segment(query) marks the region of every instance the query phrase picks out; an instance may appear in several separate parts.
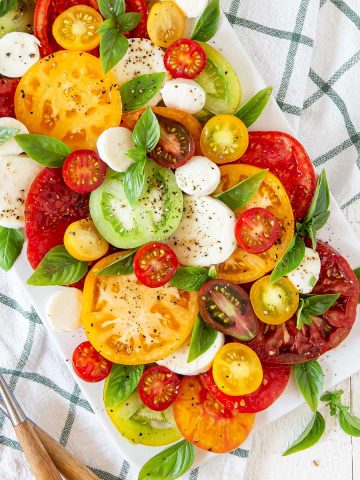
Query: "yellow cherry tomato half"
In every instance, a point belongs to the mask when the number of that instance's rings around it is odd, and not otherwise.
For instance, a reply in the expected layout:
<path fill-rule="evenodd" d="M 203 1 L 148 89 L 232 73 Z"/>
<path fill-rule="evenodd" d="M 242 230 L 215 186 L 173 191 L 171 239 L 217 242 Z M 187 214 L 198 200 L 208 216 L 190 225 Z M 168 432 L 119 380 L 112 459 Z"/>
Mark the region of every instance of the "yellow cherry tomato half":
<path fill-rule="evenodd" d="M 185 26 L 185 18 L 183 13 L 177 5 L 170 1 L 162 1 L 164 2 L 155 3 L 150 10 L 147 22 L 147 29 L 149 36 L 153 43 L 161 47 L 167 48 L 174 42 L 184 36 Z"/>
<path fill-rule="evenodd" d="M 203 154 L 218 164 L 232 162 L 240 158 L 245 152 L 248 146 L 249 140 L 248 131 L 244 123 L 238 118 L 232 115 L 222 114 L 212 118 L 206 123 L 202 132 L 200 143 Z"/>
<path fill-rule="evenodd" d="M 78 221 L 71 223 L 66 230 L 64 236 L 64 245 L 69 254 L 75 258 L 82 261 L 93 261 L 102 257 L 107 253 L 109 246 L 108 242 L 103 238 L 97 230 L 91 219 L 83 219 Z"/>
<path fill-rule="evenodd" d="M 260 386 L 263 380 L 263 371 L 261 363 L 256 353 L 249 347 L 240 343 L 228 343 L 221 348 L 215 357 L 213 365 L 213 374 L 214 380 L 218 388 L 225 394 L 234 396 L 250 394 L 257 390 Z"/>
<path fill-rule="evenodd" d="M 70 8 L 69 8 L 59 15 L 54 22 L 52 29 L 53 35 L 58 44 L 65 49 L 70 50 L 90 51 L 99 45 L 100 41 L 100 37 L 97 31 L 103 20 L 100 14 L 94 9 L 85 5 L 76 5 Z"/>
<path fill-rule="evenodd" d="M 291 281 L 284 277 L 271 284 L 270 281 L 270 276 L 265 276 L 255 282 L 252 286 L 250 292 L 250 299 L 256 315 L 260 320 L 267 324 L 278 325 L 290 319 L 295 313 L 299 304 L 299 294 Z"/>

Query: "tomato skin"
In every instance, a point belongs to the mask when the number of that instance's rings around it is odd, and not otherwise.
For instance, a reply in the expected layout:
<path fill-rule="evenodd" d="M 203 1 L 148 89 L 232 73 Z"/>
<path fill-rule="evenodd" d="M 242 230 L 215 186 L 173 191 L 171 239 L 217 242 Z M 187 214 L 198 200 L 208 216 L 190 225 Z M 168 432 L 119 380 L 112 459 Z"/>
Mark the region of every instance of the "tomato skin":
<path fill-rule="evenodd" d="M 64 245 L 67 251 L 76 259 L 89 262 L 97 260 L 105 255 L 109 249 L 109 245 L 107 241 L 101 237 L 94 224 L 91 219 L 81 219 L 69 225 L 66 230 L 64 236 Z"/>
<path fill-rule="evenodd" d="M 63 165 L 62 170 L 64 180 L 68 187 L 77 192 L 84 193 L 88 193 L 98 188 L 103 182 L 105 178 L 107 165 L 100 159 L 97 152 L 90 150 L 78 150 L 71 153 L 66 159 Z"/>
<path fill-rule="evenodd" d="M 175 401 L 180 385 L 180 381 L 177 375 L 166 367 L 158 365 L 154 365 L 145 371 L 139 382 L 138 389 L 140 397 L 143 403 L 151 409 L 157 411 L 161 411 L 165 410 Z"/>
<path fill-rule="evenodd" d="M 19 80 L 11 78 L 0 78 L 0 117 L 15 117 L 14 106 L 14 97 L 15 93 Z"/>
<path fill-rule="evenodd" d="M 169 246 L 160 242 L 152 242 L 141 247 L 136 253 L 134 260 L 134 272 L 139 281 L 148 287 L 153 288 L 157 288 L 166 284 L 174 275 L 179 265 L 176 255 Z"/>
<path fill-rule="evenodd" d="M 86 341 L 76 347 L 73 353 L 72 360 L 74 371 L 81 379 L 87 382 L 99 382 L 105 379 L 109 375 L 112 365 L 112 363 L 100 355 L 91 344 L 90 342 Z"/>
<path fill-rule="evenodd" d="M 151 7 L 147 21 L 147 31 L 150 38 L 153 43 L 161 47 L 166 48 L 174 42 L 182 38 L 185 31 L 185 18 L 183 13 L 176 3 L 169 1 L 163 1 L 156 3 Z"/>
<path fill-rule="evenodd" d="M 166 51 L 164 57 L 164 63 L 165 67 L 172 76 L 174 78 L 183 78 L 192 79 L 198 76 L 205 68 L 207 61 L 206 53 L 199 44 L 192 40 L 186 39 L 180 39 L 173 43 Z"/>
<path fill-rule="evenodd" d="M 147 27 L 147 21 L 149 10 L 147 4 L 145 0 L 126 0 L 126 12 L 131 12 L 140 13 L 141 17 L 139 22 L 135 29 L 128 33 L 129 38 L 148 38 Z"/>
<path fill-rule="evenodd" d="M 268 250 L 276 243 L 280 235 L 280 226 L 276 217 L 269 211 L 260 207 L 256 207 L 244 212 L 237 220 L 235 227 L 235 235 L 238 245 L 249 253 L 256 254 L 262 253 Z"/>

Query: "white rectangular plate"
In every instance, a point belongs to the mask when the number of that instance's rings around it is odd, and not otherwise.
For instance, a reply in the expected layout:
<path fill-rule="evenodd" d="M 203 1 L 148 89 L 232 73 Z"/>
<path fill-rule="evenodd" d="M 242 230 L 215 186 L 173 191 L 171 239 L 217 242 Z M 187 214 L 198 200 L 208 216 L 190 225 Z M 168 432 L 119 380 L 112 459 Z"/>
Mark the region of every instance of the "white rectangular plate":
<path fill-rule="evenodd" d="M 247 100 L 265 85 L 227 20 L 223 15 L 222 24 L 217 34 L 209 43 L 224 55 L 235 69 L 241 81 L 243 92 L 243 102 Z M 47 322 L 45 314 L 46 300 L 60 287 L 31 287 L 26 285 L 26 280 L 32 272 L 26 257 L 26 247 L 16 263 L 14 270 L 24 287 L 64 360 L 71 358 L 73 350 L 80 342 L 85 340 L 85 333 L 81 330 L 69 333 L 62 333 L 54 332 Z M 76 377 L 69 362 L 66 362 L 80 386 L 85 396 L 94 410 L 100 417 L 104 427 L 112 438 L 120 453 L 127 461 L 140 468 L 144 462 L 164 448 L 147 447 L 131 444 L 119 434 L 110 421 L 105 411 L 102 398 L 103 384 L 91 384 L 83 382 Z M 360 316 L 358 311 L 357 321 L 349 337 L 337 349 L 330 352 L 320 360 L 326 374 L 326 388 L 329 388 L 360 370 L 360 357 L 358 353 L 358 340 L 360 336 Z M 321 239 L 329 242 L 347 258 L 353 268 L 360 266 L 360 243 L 347 222 L 336 202 L 332 199 L 331 214 L 328 224 L 319 235 Z M 302 398 L 294 382 L 291 380 L 285 392 L 275 404 L 264 412 L 257 415 L 256 422 L 256 428 L 260 428 L 286 414 L 303 403 Z M 293 134 L 285 118 L 273 98 L 259 120 L 250 128 L 254 130 L 278 130 Z M 215 455 L 201 451 L 197 448 L 196 465 L 202 463 Z M 249 447 L 249 440 L 244 447 Z"/>

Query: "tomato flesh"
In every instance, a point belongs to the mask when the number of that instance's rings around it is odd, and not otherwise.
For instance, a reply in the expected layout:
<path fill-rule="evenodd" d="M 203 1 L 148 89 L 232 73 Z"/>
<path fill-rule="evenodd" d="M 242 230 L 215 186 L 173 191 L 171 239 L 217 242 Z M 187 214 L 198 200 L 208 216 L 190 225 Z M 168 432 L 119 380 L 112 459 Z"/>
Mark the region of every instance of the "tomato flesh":
<path fill-rule="evenodd" d="M 147 22 L 147 28 L 148 34 L 153 43 L 161 47 L 166 48 L 174 42 L 182 38 L 185 30 L 185 18 L 182 11 L 175 2 L 167 1 L 160 1 L 162 2 L 155 3 L 150 10 Z"/>
<path fill-rule="evenodd" d="M 244 212 L 237 220 L 235 227 L 235 235 L 238 245 L 249 253 L 256 254 L 262 253 L 268 250 L 276 243 L 280 235 L 280 226 L 278 221 L 274 214 L 264 208 L 256 207 Z"/>
<path fill-rule="evenodd" d="M 17 79 L 4 78 L 0 78 L 0 117 L 15 117 L 14 106 L 14 97 L 15 93 L 19 80 Z"/>
<path fill-rule="evenodd" d="M 101 237 L 94 224 L 91 219 L 83 219 L 72 223 L 66 230 L 64 236 L 64 245 L 67 251 L 76 259 L 89 262 L 97 260 L 105 255 L 109 249 L 109 245 L 107 241 Z"/>
<path fill-rule="evenodd" d="M 139 22 L 135 29 L 128 33 L 129 38 L 148 38 L 147 27 L 147 20 L 149 11 L 147 4 L 145 0 L 126 0 L 126 13 L 131 12 L 140 13 L 141 17 Z"/>
<path fill-rule="evenodd" d="M 99 382 L 106 378 L 109 374 L 112 366 L 112 363 L 106 359 L 99 353 L 95 349 L 90 342 L 86 341 L 77 346 L 73 353 L 72 360 L 74 371 L 81 379 L 87 382 Z"/>
<path fill-rule="evenodd" d="M 66 159 L 62 167 L 63 177 L 65 182 L 68 187 L 77 192 L 85 193 L 90 192 L 98 188 L 104 181 L 106 174 L 106 165 L 99 157 L 97 153 L 91 150 L 79 150 L 70 154 Z"/>
<path fill-rule="evenodd" d="M 145 371 L 140 380 L 138 387 L 140 397 L 144 404 L 154 411 L 162 411 L 168 408 L 175 400 L 179 389 L 180 381 L 177 375 L 166 367 L 155 365 Z"/>
<path fill-rule="evenodd" d="M 134 271 L 139 281 L 148 287 L 155 288 L 165 285 L 174 275 L 179 264 L 176 255 L 170 247 L 165 244 L 158 242 L 152 242 L 140 248 L 137 252 L 134 258 Z"/>
<path fill-rule="evenodd" d="M 165 53 L 164 58 L 164 63 L 165 67 L 174 78 L 183 78 L 192 79 L 198 76 L 205 68 L 207 60 L 206 54 L 199 44 L 192 40 L 186 39 L 180 39 L 172 44 Z"/>

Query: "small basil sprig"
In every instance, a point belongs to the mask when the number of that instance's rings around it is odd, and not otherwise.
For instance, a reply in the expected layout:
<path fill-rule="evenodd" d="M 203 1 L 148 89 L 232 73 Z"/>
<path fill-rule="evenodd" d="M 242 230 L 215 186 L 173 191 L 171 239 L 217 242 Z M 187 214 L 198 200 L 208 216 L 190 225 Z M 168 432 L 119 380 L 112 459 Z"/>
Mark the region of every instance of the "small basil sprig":
<path fill-rule="evenodd" d="M 321 438 L 325 430 L 325 421 L 322 415 L 318 412 L 316 412 L 311 421 L 304 431 L 300 436 L 283 454 L 283 457 L 309 448 L 316 444 Z"/>
<path fill-rule="evenodd" d="M 0 3 L 0 17 L 2 17 L 7 13 L 14 8 L 17 2 L 17 0 L 1 0 Z"/>
<path fill-rule="evenodd" d="M 28 156 L 37 162 L 46 167 L 54 168 L 61 167 L 67 156 L 70 155 L 71 151 L 67 145 L 59 140 L 45 135 L 31 134 L 21 134 L 15 136 L 15 139 L 18 144 Z"/>
<path fill-rule="evenodd" d="M 189 470 L 193 463 L 195 458 L 195 447 L 186 440 L 183 440 L 167 448 L 153 457 L 143 465 L 139 473 L 138 480 L 175 480 Z"/>
<path fill-rule="evenodd" d="M 119 404 L 128 398 L 136 388 L 143 373 L 144 369 L 143 365 L 134 365 L 136 366 L 127 365 L 113 364 L 111 371 L 106 381 L 106 385 L 104 391 L 104 401 L 106 409 Z"/>
<path fill-rule="evenodd" d="M 24 238 L 23 234 L 18 230 L 12 229 L 10 228 L 0 227 L 0 267 L 5 271 L 9 271 L 20 254 L 23 246 Z"/>
<path fill-rule="evenodd" d="M 121 97 L 123 106 L 123 111 L 128 112 L 139 109 L 149 102 L 160 90 L 165 80 L 165 75 L 164 71 L 159 73 L 152 73 L 138 76 L 127 82 L 120 88 Z"/>
<path fill-rule="evenodd" d="M 271 87 L 266 87 L 255 95 L 235 113 L 235 116 L 242 120 L 247 128 L 251 126 L 260 116 L 267 104 L 271 96 L 273 88 Z"/>
<path fill-rule="evenodd" d="M 200 17 L 196 24 L 191 39 L 206 42 L 210 40 L 216 33 L 220 25 L 221 13 L 219 0 L 211 0 Z"/>
<path fill-rule="evenodd" d="M 322 391 L 324 383 L 324 374 L 320 365 L 315 359 L 302 364 L 294 365 L 293 368 L 296 382 L 304 398 L 312 411 L 315 413 L 318 407 L 319 401 Z"/>
<path fill-rule="evenodd" d="M 5 143 L 12 138 L 17 134 L 18 134 L 20 130 L 17 128 L 0 126 L 0 145 L 1 145 Z"/>
<path fill-rule="evenodd" d="M 95 274 L 98 276 L 111 276 L 128 275 L 134 272 L 133 262 L 137 249 L 135 249 L 120 257 L 116 260 Z"/>
<path fill-rule="evenodd" d="M 360 418 L 353 415 L 349 412 L 350 407 L 341 403 L 341 398 L 345 391 L 342 390 L 330 392 L 330 391 L 324 393 L 321 398 L 321 401 L 326 402 L 327 406 L 330 408 L 330 412 L 332 416 L 338 417 L 339 422 L 340 426 L 344 432 L 351 436 L 360 437 Z"/>
<path fill-rule="evenodd" d="M 297 328 L 300 329 L 302 328 L 303 324 L 312 325 L 312 316 L 322 315 L 332 307 L 340 296 L 340 294 L 335 294 L 313 295 L 302 295 L 300 299 L 299 306 L 297 312 Z"/>
<path fill-rule="evenodd" d="M 282 277 L 286 275 L 297 268 L 301 263 L 305 255 L 305 245 L 303 240 L 299 236 L 295 235 L 283 255 L 279 260 L 272 272 L 270 276 L 270 283 L 274 283 Z"/>
<path fill-rule="evenodd" d="M 360 285 L 360 267 L 359 267 L 355 269 L 354 268 L 354 272 Z M 359 296 L 358 303 L 360 303 L 360 294 Z"/>
<path fill-rule="evenodd" d="M 213 328 L 209 326 L 204 322 L 200 316 L 198 316 L 195 321 L 190 342 L 189 351 L 188 355 L 187 362 L 191 362 L 193 361 L 207 351 L 215 341 L 217 335 L 217 331 Z"/>
<path fill-rule="evenodd" d="M 268 169 L 265 169 L 247 178 L 236 185 L 230 189 L 224 192 L 214 195 L 214 197 L 220 200 L 227 205 L 230 209 L 235 210 L 245 205 L 258 190 L 265 177 L 268 172 Z"/>
<path fill-rule="evenodd" d="M 169 282 L 171 285 L 185 291 L 198 291 L 203 284 L 210 278 L 214 278 L 209 276 L 209 270 L 202 267 L 179 267 L 172 278 Z"/>

